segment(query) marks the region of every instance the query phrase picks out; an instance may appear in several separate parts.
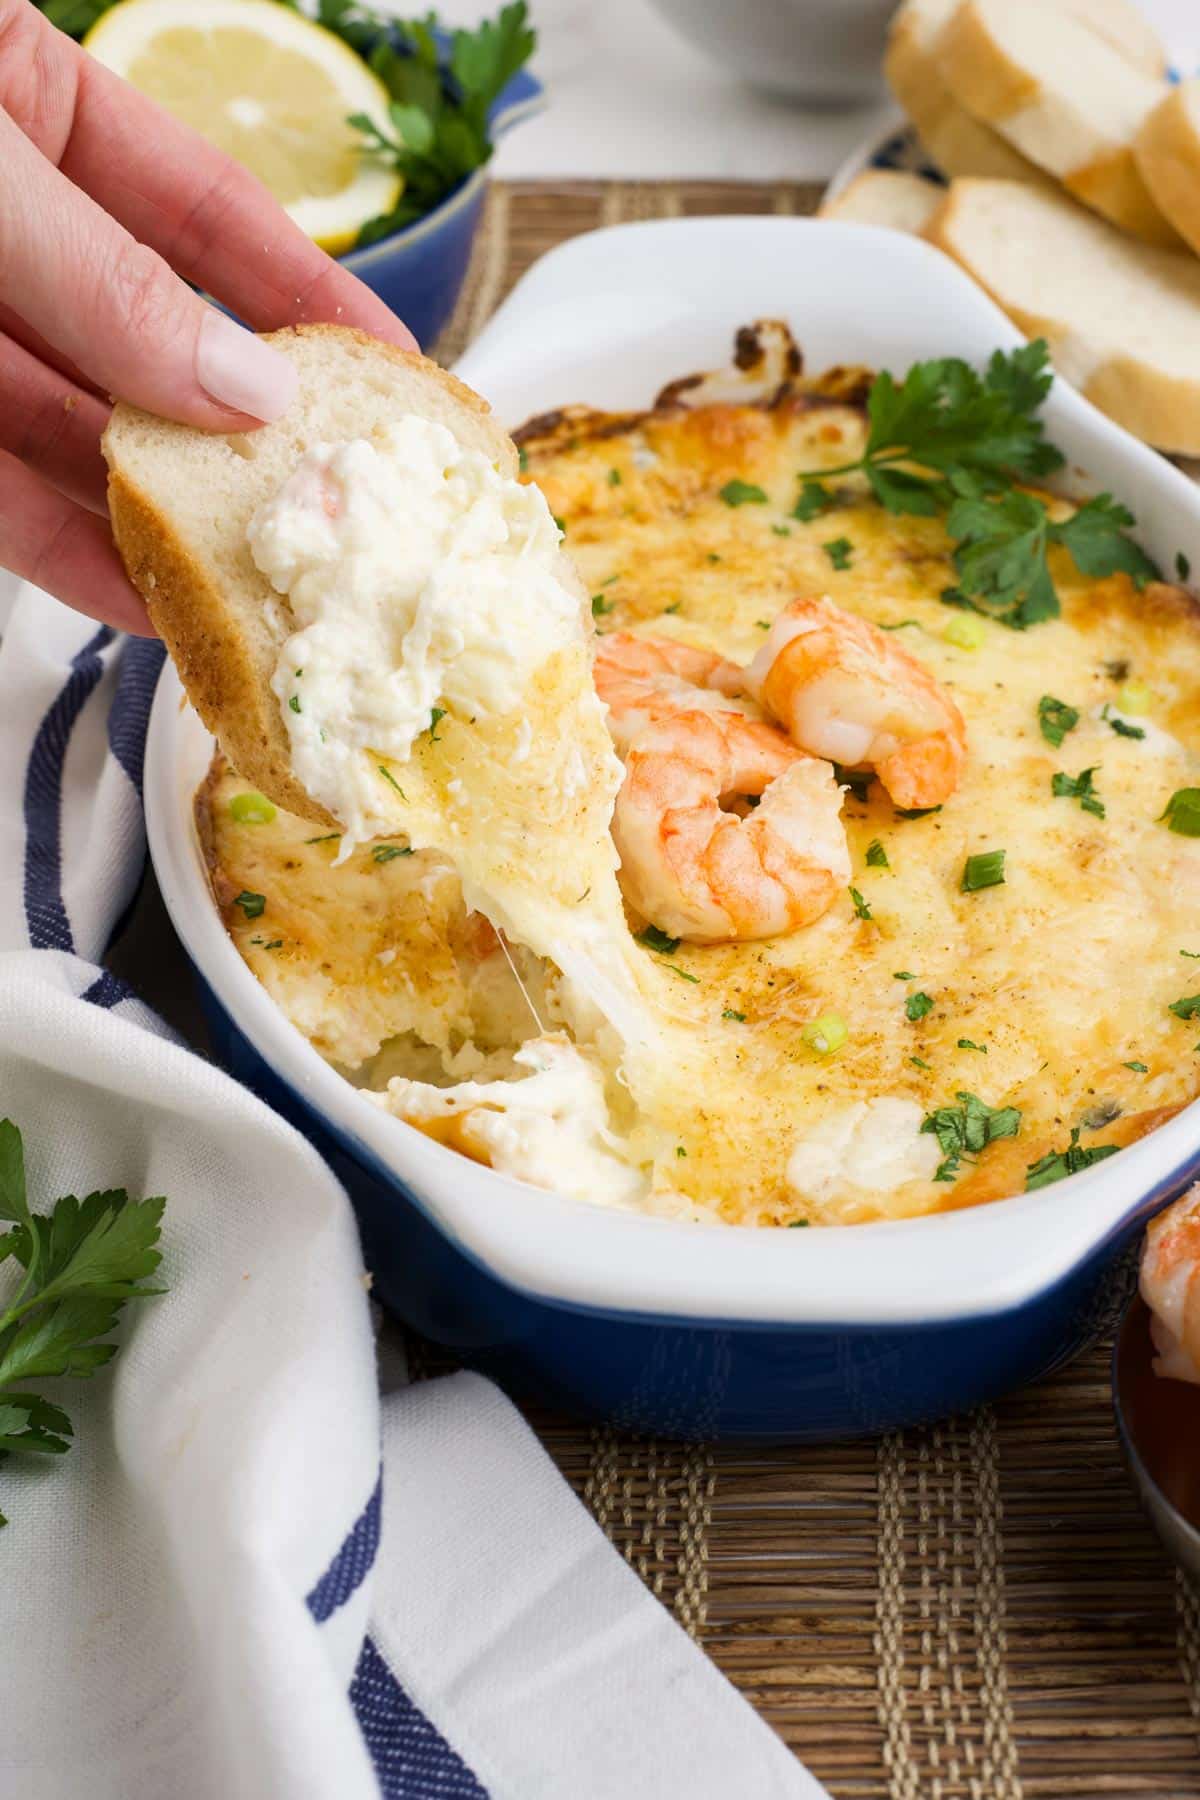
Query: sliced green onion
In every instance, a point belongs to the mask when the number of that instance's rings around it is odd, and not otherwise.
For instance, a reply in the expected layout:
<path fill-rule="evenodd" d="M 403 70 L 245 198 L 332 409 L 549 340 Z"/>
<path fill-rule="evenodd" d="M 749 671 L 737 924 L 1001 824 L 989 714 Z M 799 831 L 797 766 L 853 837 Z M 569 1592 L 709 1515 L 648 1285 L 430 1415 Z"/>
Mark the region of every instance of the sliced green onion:
<path fill-rule="evenodd" d="M 233 796 L 229 803 L 229 810 L 234 821 L 240 824 L 269 824 L 276 816 L 277 810 L 273 802 L 260 792 L 248 791 Z"/>
<path fill-rule="evenodd" d="M 1144 714 L 1150 711 L 1154 698 L 1153 690 L 1143 681 L 1127 681 L 1120 689 L 1117 696 L 1117 703 L 1121 711 L 1133 714 Z"/>
<path fill-rule="evenodd" d="M 952 645 L 965 650 L 974 651 L 982 647 L 987 637 L 986 627 L 982 619 L 973 614 L 961 613 L 951 619 L 942 632 L 943 639 Z"/>
<path fill-rule="evenodd" d="M 801 1030 L 800 1036 L 805 1044 L 819 1055 L 826 1056 L 834 1054 L 848 1039 L 848 1028 L 843 1016 L 834 1012 L 829 1012 L 806 1024 Z"/>
<path fill-rule="evenodd" d="M 961 881 L 961 892 L 975 892 L 991 886 L 1004 884 L 1006 879 L 1004 871 L 1006 854 L 1005 850 L 999 849 L 970 855 L 966 860 Z"/>

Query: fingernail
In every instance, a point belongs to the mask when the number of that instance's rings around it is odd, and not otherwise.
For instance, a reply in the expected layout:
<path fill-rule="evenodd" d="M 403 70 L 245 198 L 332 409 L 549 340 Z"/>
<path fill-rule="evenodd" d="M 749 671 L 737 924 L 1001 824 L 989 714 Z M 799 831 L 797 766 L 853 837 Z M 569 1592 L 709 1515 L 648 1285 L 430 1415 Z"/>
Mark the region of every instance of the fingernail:
<path fill-rule="evenodd" d="M 268 423 L 283 414 L 297 394 L 298 374 L 289 357 L 269 346 L 220 312 L 210 308 L 201 324 L 196 343 L 195 372 L 199 384 L 217 403 Z"/>

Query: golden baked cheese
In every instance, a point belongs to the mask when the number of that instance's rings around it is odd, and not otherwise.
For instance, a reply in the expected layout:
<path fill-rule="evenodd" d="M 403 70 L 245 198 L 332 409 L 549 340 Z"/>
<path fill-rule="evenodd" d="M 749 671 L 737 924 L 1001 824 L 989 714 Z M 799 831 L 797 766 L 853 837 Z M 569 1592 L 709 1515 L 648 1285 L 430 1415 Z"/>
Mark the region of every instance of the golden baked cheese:
<path fill-rule="evenodd" d="M 1174 792 L 1200 785 L 1200 608 L 1182 586 L 1084 577 L 1062 551 L 1051 551 L 1062 615 L 1021 632 L 944 604 L 956 576 L 943 520 L 885 512 L 858 477 L 832 481 L 830 502 L 805 496 L 799 474 L 852 461 L 863 445 L 867 371 L 838 369 L 806 381 L 783 333 L 740 334 L 737 377 L 674 383 L 644 415 L 611 415 L 574 407 L 531 422 L 519 435 L 525 478 L 543 489 L 589 591 L 598 628 L 673 638 L 747 665 L 780 609 L 795 595 L 824 595 L 895 635 L 951 695 L 967 721 L 968 759 L 958 790 L 936 812 L 905 817 L 870 776 L 850 777 L 842 811 L 854 866 L 847 892 L 811 927 L 762 942 L 668 946 L 652 931 L 640 946 L 669 1025 L 677 1066 L 637 1073 L 632 1161 L 644 1172 L 647 1207 L 744 1224 L 840 1223 L 912 1215 L 1022 1191 L 1030 1168 L 1054 1151 L 1127 1144 L 1200 1092 L 1200 1019 L 1179 1003 L 1200 992 L 1200 839 L 1169 831 L 1162 813 Z M 223 774 L 204 800 L 217 877 L 238 947 L 297 1025 L 342 1068 L 366 1061 L 390 1037 L 412 1047 L 410 1074 L 447 1083 L 461 1066 L 444 1060 L 478 1031 L 479 1000 L 462 974 L 461 936 L 472 928 L 448 864 L 400 857 L 378 867 L 368 845 L 335 870 L 324 846 L 295 843 L 299 822 L 238 826 L 228 811 L 234 778 Z M 928 1120 L 969 1096 L 1020 1115 L 1015 1129 L 950 1169 Z M 1003 881 L 980 887 L 963 880 L 969 859 L 1003 852 Z M 262 917 L 244 921 L 227 902 L 241 886 L 270 895 Z M 1056 746 L 1042 728 L 1048 701 L 1079 714 Z M 513 980 L 505 1017 L 519 1040 L 535 1033 Z M 379 992 L 379 950 L 397 951 Z M 574 1029 L 569 1005 L 551 1016 Z"/>

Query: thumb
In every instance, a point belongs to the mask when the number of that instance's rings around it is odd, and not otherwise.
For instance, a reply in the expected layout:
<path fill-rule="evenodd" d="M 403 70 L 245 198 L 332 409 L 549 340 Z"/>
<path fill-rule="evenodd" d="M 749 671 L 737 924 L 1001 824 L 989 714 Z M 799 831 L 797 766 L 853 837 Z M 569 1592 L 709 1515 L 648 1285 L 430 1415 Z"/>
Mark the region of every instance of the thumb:
<path fill-rule="evenodd" d="M 47 161 L 8 117 L 0 112 L 0 286 L 8 305 L 101 389 L 158 414 L 214 431 L 242 429 L 279 417 L 295 396 L 298 376 L 290 360 L 196 296 L 158 254 L 136 240 Z"/>

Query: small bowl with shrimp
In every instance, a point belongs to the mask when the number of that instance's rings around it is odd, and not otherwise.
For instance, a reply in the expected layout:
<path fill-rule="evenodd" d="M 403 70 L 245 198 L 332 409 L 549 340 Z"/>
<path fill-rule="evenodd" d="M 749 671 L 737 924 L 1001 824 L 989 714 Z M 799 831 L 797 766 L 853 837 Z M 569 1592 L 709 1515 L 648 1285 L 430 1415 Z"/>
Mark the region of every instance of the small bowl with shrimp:
<path fill-rule="evenodd" d="M 1200 987 L 1191 895 L 1200 890 L 1200 605 L 1182 583 L 1200 560 L 1200 496 L 1180 472 L 1112 425 L 1037 361 L 1007 320 L 952 263 L 916 239 L 835 221 L 710 217 L 615 228 L 574 238 L 531 268 L 458 369 L 516 432 L 523 471 L 559 522 L 596 627 L 594 674 L 616 757 L 611 831 L 627 926 L 621 965 L 658 1010 L 665 1051 L 635 1059 L 553 963 L 474 916 L 452 870 L 391 841 L 345 857 L 303 821 L 233 813 L 240 790 L 166 670 L 151 721 L 145 785 L 150 843 L 166 904 L 209 996 L 215 1052 L 319 1144 L 354 1197 L 377 1296 L 416 1328 L 520 1393 L 590 1418 L 678 1436 L 797 1440 L 879 1431 L 976 1404 L 1053 1369 L 1108 1327 L 1125 1303 L 1127 1256 L 1152 1215 L 1200 1176 Z M 871 486 L 864 471 L 869 397 L 882 369 L 898 388 L 915 364 L 937 364 L 959 392 L 1022 396 L 1041 468 L 1007 490 L 1004 513 L 1045 556 L 1028 588 L 996 595 L 936 494 L 922 512 L 884 503 L 913 491 L 903 467 Z M 1095 531 L 1125 533 L 1101 572 Z M 991 518 L 986 484 L 967 525 Z"/>

